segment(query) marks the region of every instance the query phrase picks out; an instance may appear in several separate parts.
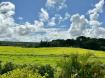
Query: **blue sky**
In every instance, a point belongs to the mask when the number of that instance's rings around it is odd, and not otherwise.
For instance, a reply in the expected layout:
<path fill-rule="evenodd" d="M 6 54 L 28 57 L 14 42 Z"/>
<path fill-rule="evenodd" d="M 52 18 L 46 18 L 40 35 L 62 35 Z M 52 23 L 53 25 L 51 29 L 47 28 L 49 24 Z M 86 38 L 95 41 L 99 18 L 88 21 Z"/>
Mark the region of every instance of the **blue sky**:
<path fill-rule="evenodd" d="M 47 0 L 0 0 L 1 2 L 4 1 L 9 1 L 15 4 L 16 8 L 16 10 L 15 8 L 16 12 L 15 16 L 16 22 L 20 23 L 19 22 L 19 21 L 18 17 L 22 17 L 24 19 L 21 21 L 26 22 L 28 21 L 34 23 L 32 22 L 36 19 L 38 19 L 38 15 L 40 11 L 41 8 L 44 7 L 45 7 L 46 1 Z M 61 10 L 61 12 L 58 12 L 63 15 L 64 15 L 65 11 L 69 12 L 71 16 L 72 15 L 76 13 L 85 14 L 86 16 L 86 13 L 89 9 L 94 7 L 94 5 L 100 0 L 67 0 L 67 2 L 66 2 L 68 6 L 66 9 Z M 101 15 L 101 16 L 100 20 L 104 22 L 105 22 L 104 19 L 105 21 L 105 9 L 104 7 L 104 11 Z"/>
<path fill-rule="evenodd" d="M 22 17 L 25 19 L 22 21 L 26 22 L 27 21 L 32 22 L 39 17 L 37 17 L 37 16 L 40 11 L 40 9 L 44 6 L 45 2 L 44 0 L 1 0 L 4 1 L 9 1 L 15 4 L 16 7 L 15 12 L 16 10 L 15 18 L 18 23 L 18 19 L 17 21 L 18 17 Z M 42 1 L 43 1 L 43 2 L 42 3 Z"/>
<path fill-rule="evenodd" d="M 102 3 L 105 1 L 103 0 L 0 0 L 1 5 L 4 2 L 10 2 L 8 6 L 7 5 L 3 6 L 1 6 L 1 8 L 7 6 L 6 8 L 10 5 L 12 4 L 16 7 L 14 9 L 13 7 L 11 11 L 9 10 L 10 13 L 12 11 L 16 13 L 9 16 L 7 17 L 10 18 L 15 21 L 11 23 L 15 23 L 14 27 L 16 27 L 16 30 L 14 30 L 10 29 L 13 31 L 18 31 L 24 33 L 24 31 L 26 35 L 22 35 L 17 38 L 16 37 L 12 35 L 12 39 L 11 37 L 7 38 L 7 37 L 5 34 L 6 38 L 2 38 L 1 40 L 10 40 L 15 39 L 21 41 L 23 40 L 20 38 L 23 38 L 27 41 L 32 41 L 45 40 L 45 39 L 49 40 L 61 38 L 62 39 L 71 38 L 83 35 L 83 36 L 96 37 L 98 31 L 98 34 L 100 34 L 100 37 L 104 37 L 103 33 L 105 32 L 99 32 L 102 30 L 100 29 L 104 30 L 105 25 L 105 4 L 102 5 Z M 34 26 L 33 27 L 37 26 L 41 26 L 43 28 L 36 28 L 39 30 L 35 31 L 34 30 L 32 31 L 30 30 L 30 26 Z M 92 25 L 97 26 L 98 24 L 97 30 L 92 28 L 91 26 L 94 26 Z M 89 10 L 93 10 L 96 9 L 96 11 L 92 12 L 89 15 Z M 29 39 L 29 37 L 36 38 L 39 40 Z M 90 33 L 90 31 L 94 31 L 92 36 L 88 33 Z M 44 36 L 40 36 L 42 33 L 45 33 Z M 78 20 L 79 21 L 74 20 L 75 16 Z M 28 30 L 25 30 L 27 26 L 29 27 Z M 84 34 L 85 31 L 84 30 L 88 31 L 87 32 L 87 34 Z M 96 8 L 95 5 L 97 4 L 99 5 Z M 96 15 L 94 18 L 93 15 L 97 14 Z M 81 21 L 86 23 L 82 23 L 81 25 Z M 92 19 L 91 20 L 90 18 L 92 15 Z M 17 33 L 18 32 L 15 32 L 15 36 Z M 78 27 L 78 29 L 74 29 L 77 27 Z M 87 28 L 91 28 L 92 29 L 86 29 Z M 5 8 L 2 10 L 5 11 Z M 81 29 L 82 28 L 84 28 L 85 26 L 85 29 Z M 100 10 L 98 11 L 98 7 Z M 93 20 L 95 18 L 97 19 Z M 85 25 L 84 26 L 84 27 L 81 26 Z M 6 11 L 8 14 L 7 10 Z M 73 19 L 74 21 L 71 20 Z M 71 26 L 73 25 L 74 27 Z M 36 34 L 39 33 L 41 34 Z M 81 34 L 76 34 L 79 33 Z M 52 36 L 50 35 L 53 34 Z M 67 34 L 66 36 L 64 35 Z M 101 11 L 102 9 L 102 13 Z M 4 15 L 6 15 L 5 13 Z M 97 16 L 98 14 L 98 18 Z M 99 28 L 100 26 L 101 28 Z M 83 32 L 81 32 L 82 30 Z M 73 32 L 73 36 L 72 34 Z M 17 26 L 18 25 L 20 26 Z M 55 33 L 52 33 L 53 32 Z M 70 33 L 67 33 L 68 32 Z M 26 34 L 27 33 L 29 34 Z"/>

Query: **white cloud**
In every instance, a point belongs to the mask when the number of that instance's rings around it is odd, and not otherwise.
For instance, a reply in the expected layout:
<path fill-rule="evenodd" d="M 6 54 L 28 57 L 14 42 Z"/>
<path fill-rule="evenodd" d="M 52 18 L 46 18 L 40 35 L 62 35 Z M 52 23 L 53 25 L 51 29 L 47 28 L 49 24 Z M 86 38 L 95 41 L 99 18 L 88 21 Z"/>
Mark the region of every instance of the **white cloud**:
<path fill-rule="evenodd" d="M 71 16 L 70 22 L 71 20 L 71 25 L 69 31 L 73 38 L 74 37 L 75 37 L 83 35 L 83 30 L 84 32 L 86 28 L 87 30 L 88 25 L 88 21 L 85 17 L 84 15 L 79 16 L 81 15 L 78 14 L 74 14 L 76 15 Z"/>
<path fill-rule="evenodd" d="M 35 27 L 29 23 L 27 21 L 24 25 L 20 25 L 15 28 L 16 30 L 14 31 L 18 34 L 24 36 L 22 35 L 26 35 L 30 33 L 35 31 Z"/>
<path fill-rule="evenodd" d="M 34 23 L 36 28 L 42 28 L 44 25 L 44 23 L 40 21 L 37 21 L 37 19 Z"/>
<path fill-rule="evenodd" d="M 104 0 L 100 0 L 99 3 L 96 4 L 94 9 L 88 11 L 88 12 L 90 15 L 90 20 L 97 20 L 97 19 L 99 15 L 100 12 L 101 14 L 103 10 L 102 10 L 104 6 L 104 2 L 105 4 Z"/>
<path fill-rule="evenodd" d="M 48 25 L 49 26 L 55 26 L 60 24 L 64 18 L 60 15 L 59 14 L 55 14 L 55 16 L 50 19 L 49 18 Z"/>
<path fill-rule="evenodd" d="M 47 0 L 47 6 L 53 7 L 56 3 L 56 0 Z"/>
<path fill-rule="evenodd" d="M 56 26 L 62 23 L 63 22 L 65 22 L 70 19 L 70 15 L 67 11 L 64 16 L 63 18 L 60 14 L 55 14 L 55 16 L 49 19 L 48 22 L 48 26 Z"/>
<path fill-rule="evenodd" d="M 15 5 L 9 2 L 2 2 L 0 5 L 0 11 L 1 15 L 2 13 L 6 16 L 9 17 L 7 16 L 11 16 L 15 14 L 15 10 L 14 12 L 15 8 Z"/>
<path fill-rule="evenodd" d="M 30 34 L 40 30 L 40 32 L 42 27 L 43 29 L 44 23 L 40 21 L 36 21 L 34 22 L 36 23 L 32 24 L 28 22 L 24 23 L 26 24 L 21 25 L 16 23 L 13 17 L 13 16 L 15 13 L 15 5 L 10 2 L 4 2 L 0 3 L 0 40 L 4 40 L 2 39 L 7 40 L 11 40 L 15 41 L 13 40 L 21 41 L 22 40 L 23 41 L 28 38 L 25 37 L 30 37 Z M 43 13 L 43 8 L 42 11 Z M 45 12 L 44 13 L 45 15 Z"/>
<path fill-rule="evenodd" d="M 41 8 L 40 16 L 39 17 L 40 21 L 43 21 L 44 22 L 48 20 L 49 19 L 49 15 L 47 11 L 43 8 Z"/>
<path fill-rule="evenodd" d="M 105 29 L 102 25 L 102 23 L 98 21 L 99 13 L 102 13 L 102 11 L 104 4 L 104 0 L 100 0 L 99 3 L 96 4 L 94 9 L 88 11 L 90 16 L 90 20 L 86 19 L 87 18 L 83 15 L 75 14 L 72 16 L 71 17 L 71 21 L 70 19 L 71 23 L 69 31 L 72 37 L 84 36 L 98 38 L 105 38 Z"/>
<path fill-rule="evenodd" d="M 70 15 L 67 11 L 65 14 L 64 20 L 70 19 Z"/>
<path fill-rule="evenodd" d="M 23 17 L 18 17 L 18 20 L 23 20 Z"/>
<path fill-rule="evenodd" d="M 70 32 L 66 31 L 60 29 L 53 28 L 49 29 L 46 29 L 46 32 L 48 32 L 44 35 L 42 35 L 42 40 L 46 40 L 49 41 L 57 39 L 67 39 L 71 38 L 69 33 Z"/>
<path fill-rule="evenodd" d="M 0 3 L 0 36 L 5 37 L 11 37 L 12 36 L 12 32 L 13 32 L 11 28 L 14 26 L 15 26 L 14 19 L 12 17 L 15 13 L 15 5 L 9 2 L 4 2 Z"/>
<path fill-rule="evenodd" d="M 96 4 L 94 9 L 92 9 L 88 11 L 90 16 L 90 25 L 93 26 L 101 26 L 102 23 L 98 21 L 99 13 L 102 13 L 105 1 L 104 3 L 104 0 L 100 0 L 99 3 Z"/>
<path fill-rule="evenodd" d="M 85 36 L 99 38 L 105 38 L 105 29 L 102 25 L 102 23 L 98 21 L 99 14 L 102 13 L 102 9 L 104 4 L 104 0 L 100 0 L 99 3 L 96 4 L 94 9 L 88 10 L 90 19 L 88 19 L 83 15 L 77 14 L 79 13 L 72 15 L 70 18 L 70 15 L 67 11 L 62 17 L 61 15 L 56 13 L 53 17 L 50 17 L 49 12 L 48 13 L 47 9 L 41 8 L 41 12 L 39 14 L 39 19 L 34 21 L 34 24 L 28 23 L 30 22 L 25 22 L 25 23 L 21 25 L 22 24 L 17 24 L 14 19 L 13 16 L 15 13 L 15 5 L 9 2 L 4 2 L 0 3 L 0 40 L 4 40 L 21 41 L 35 41 L 48 40 L 59 39 L 63 39 L 74 38 L 78 36 Z M 46 6 L 52 8 L 60 10 L 66 7 L 66 0 L 47 0 Z M 69 30 L 65 30 L 61 28 L 53 28 L 53 26 L 58 26 L 63 22 L 68 20 L 69 19 L 70 19 L 71 25 Z M 52 26 L 51 28 L 46 28 L 44 27 L 45 25 Z M 20 20 L 22 19 L 24 18 L 20 18 Z"/>
<path fill-rule="evenodd" d="M 58 10 L 60 10 L 67 7 L 66 0 L 47 0 L 46 4 L 47 8 L 54 8 Z"/>
<path fill-rule="evenodd" d="M 55 17 L 52 17 L 48 22 L 48 26 L 56 26 Z"/>

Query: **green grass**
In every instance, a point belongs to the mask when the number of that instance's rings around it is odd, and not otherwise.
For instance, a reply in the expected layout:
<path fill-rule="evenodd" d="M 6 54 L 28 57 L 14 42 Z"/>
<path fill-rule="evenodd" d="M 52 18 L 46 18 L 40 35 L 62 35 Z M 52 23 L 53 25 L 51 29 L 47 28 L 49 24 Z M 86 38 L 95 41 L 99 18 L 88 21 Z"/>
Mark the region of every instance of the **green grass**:
<path fill-rule="evenodd" d="M 18 47 L 4 46 L 0 46 L 0 60 L 4 62 L 12 62 L 16 64 L 32 64 L 36 63 L 43 64 L 49 64 L 54 65 L 59 61 L 60 61 L 61 58 L 62 60 L 62 55 L 66 54 L 67 55 L 74 54 L 72 53 L 84 54 L 90 52 L 88 53 L 92 53 L 95 54 L 98 58 L 99 56 L 99 59 L 103 62 L 105 62 L 105 57 L 104 59 L 105 55 L 105 52 L 103 51 L 97 51 L 84 49 L 78 48 L 72 48 L 62 47 L 46 48 L 24 48 Z"/>

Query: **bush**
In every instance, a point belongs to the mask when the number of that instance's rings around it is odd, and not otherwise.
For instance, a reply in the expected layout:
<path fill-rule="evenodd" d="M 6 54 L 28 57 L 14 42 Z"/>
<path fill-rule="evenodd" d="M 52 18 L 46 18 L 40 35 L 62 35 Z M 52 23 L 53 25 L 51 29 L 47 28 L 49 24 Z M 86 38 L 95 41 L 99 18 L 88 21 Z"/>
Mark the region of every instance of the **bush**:
<path fill-rule="evenodd" d="M 54 69 L 49 65 L 29 65 L 31 64 L 27 65 L 26 64 L 22 65 L 14 65 L 13 63 L 9 62 L 7 63 L 2 65 L 0 62 L 1 69 L 1 73 L 0 78 L 54 78 Z"/>
<path fill-rule="evenodd" d="M 12 71 L 6 73 L 2 75 L 0 75 L 0 78 L 45 78 L 47 78 L 43 76 L 43 77 L 39 74 L 37 73 L 33 73 L 32 71 L 27 69 L 28 68 L 24 68 L 22 69 L 16 69 Z"/>
<path fill-rule="evenodd" d="M 15 69 L 15 65 L 11 62 L 9 62 L 5 64 L 4 65 L 2 69 L 2 73 L 1 74 L 7 73 L 9 71 L 13 71 L 11 70 Z"/>
<path fill-rule="evenodd" d="M 93 56 L 91 54 L 81 55 L 83 56 L 76 54 L 71 55 L 70 57 L 66 58 L 65 57 L 63 61 L 62 59 L 62 62 L 58 65 L 62 68 L 59 78 L 104 78 L 105 76 L 105 66 L 102 62 L 95 60 L 91 60 L 91 56 Z"/>
<path fill-rule="evenodd" d="M 2 72 L 2 62 L 0 60 L 0 75 Z"/>
<path fill-rule="evenodd" d="M 43 76 L 47 74 L 46 78 L 54 78 L 54 70 L 50 65 L 46 65 L 44 66 L 40 66 L 38 70 L 38 74 L 39 73 Z"/>

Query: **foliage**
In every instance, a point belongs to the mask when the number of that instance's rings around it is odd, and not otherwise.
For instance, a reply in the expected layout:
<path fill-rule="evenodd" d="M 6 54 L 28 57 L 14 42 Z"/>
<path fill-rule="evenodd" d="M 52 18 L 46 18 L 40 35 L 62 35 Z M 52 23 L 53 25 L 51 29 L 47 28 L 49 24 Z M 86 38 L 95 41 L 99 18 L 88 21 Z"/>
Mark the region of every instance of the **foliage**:
<path fill-rule="evenodd" d="M 81 36 L 79 37 L 78 37 L 75 39 L 71 39 L 63 40 L 65 39 L 60 39 L 49 41 L 34 42 L 16 42 L 4 41 L 0 41 L 0 46 L 15 46 L 26 47 L 30 47 L 28 48 L 32 47 L 30 48 L 35 47 L 76 47 L 88 49 L 97 50 L 104 50 L 105 52 L 105 39 L 101 38 L 100 39 L 92 38 Z"/>
<path fill-rule="evenodd" d="M 8 72 L 9 71 L 13 71 L 11 70 L 15 69 L 15 65 L 11 62 L 7 62 L 7 63 L 3 65 L 2 72 L 1 73 L 3 74 Z"/>
<path fill-rule="evenodd" d="M 41 74 L 41 76 L 45 76 L 43 75 L 47 74 L 47 77 L 45 78 L 54 78 L 54 69 L 49 65 L 44 65 L 46 66 L 42 66 L 38 68 L 39 71 L 37 72 Z"/>
<path fill-rule="evenodd" d="M 92 54 L 79 55 L 81 54 L 72 54 L 69 56 L 64 56 L 60 63 L 58 65 L 56 69 L 56 67 L 54 68 L 50 65 L 45 65 L 33 64 L 35 65 L 30 64 L 16 65 L 11 62 L 8 62 L 4 64 L 3 65 L 1 61 L 0 65 L 1 68 L 0 69 L 1 73 L 0 78 L 105 78 L 105 64 L 104 64 L 98 60 L 96 59 L 92 59 L 97 56 L 94 55 Z M 56 71 L 54 70 L 57 70 L 60 69 L 60 73 L 59 73 Z"/>
<path fill-rule="evenodd" d="M 27 65 L 15 65 L 10 62 L 9 62 L 5 64 L 4 63 L 2 70 L 1 68 L 2 72 L 0 76 L 0 78 L 54 78 L 54 69 L 49 65 L 29 65 L 31 64 Z M 14 70 L 14 66 L 16 66 L 15 68 Z"/>
<path fill-rule="evenodd" d="M 46 78 L 43 76 L 43 77 L 39 74 L 37 73 L 33 73 L 32 71 L 25 68 L 23 69 L 17 69 L 9 72 L 2 75 L 0 75 L 0 78 Z"/>
<path fill-rule="evenodd" d="M 61 73 L 60 74 L 59 78 L 104 78 L 105 76 L 105 65 L 101 62 L 96 60 L 92 60 L 89 58 L 93 56 L 91 54 L 87 54 L 82 56 L 77 54 L 74 54 L 72 55 L 68 58 L 64 58 L 64 60 L 62 60 L 62 61 L 59 65 L 62 69 Z"/>
<path fill-rule="evenodd" d="M 0 74 L 2 74 L 6 73 L 15 69 L 15 65 L 11 62 L 8 62 L 4 64 L 2 64 L 1 60 L 0 63 Z"/>

